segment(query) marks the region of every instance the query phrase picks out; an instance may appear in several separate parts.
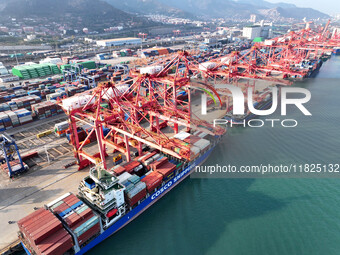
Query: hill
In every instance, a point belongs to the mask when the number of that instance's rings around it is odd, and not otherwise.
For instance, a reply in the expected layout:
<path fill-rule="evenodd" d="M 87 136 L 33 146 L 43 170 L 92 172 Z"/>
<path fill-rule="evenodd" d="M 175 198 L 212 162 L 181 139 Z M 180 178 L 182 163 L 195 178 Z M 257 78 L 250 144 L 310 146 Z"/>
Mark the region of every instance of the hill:
<path fill-rule="evenodd" d="M 147 20 L 127 13 L 114 7 L 106 2 L 101 0 L 71 0 L 73 1 L 64 0 L 0 0 L 0 14 L 2 19 L 15 18 L 19 20 L 24 18 L 27 19 L 31 18 L 48 19 L 48 22 L 64 22 L 69 26 L 78 25 L 82 27 L 105 27 L 106 25 L 113 26 L 123 23 L 132 22 L 137 22 L 142 23 L 147 22 Z"/>
<path fill-rule="evenodd" d="M 163 3 L 157 0 L 123 0 L 125 1 L 117 0 L 106 0 L 108 3 L 117 8 L 130 13 L 137 13 L 146 15 L 147 14 L 157 14 L 169 16 L 179 17 L 183 18 L 188 17 L 194 17 L 191 13 L 184 11 L 179 8 L 174 7 L 170 4 L 167 2 Z"/>
<path fill-rule="evenodd" d="M 127 0 L 123 1 L 119 0 L 105 0 L 115 7 L 127 11 L 131 11 L 142 14 L 163 14 L 169 16 L 185 17 L 194 16 L 206 18 L 249 18 L 249 14 L 257 14 L 263 18 L 270 18 L 273 12 L 277 13 L 280 16 L 274 18 L 286 18 L 303 19 L 305 16 L 307 19 L 324 18 L 329 18 L 328 15 L 310 8 L 301 8 L 297 7 L 293 4 L 281 3 L 272 3 L 262 0 L 192 0 Z"/>

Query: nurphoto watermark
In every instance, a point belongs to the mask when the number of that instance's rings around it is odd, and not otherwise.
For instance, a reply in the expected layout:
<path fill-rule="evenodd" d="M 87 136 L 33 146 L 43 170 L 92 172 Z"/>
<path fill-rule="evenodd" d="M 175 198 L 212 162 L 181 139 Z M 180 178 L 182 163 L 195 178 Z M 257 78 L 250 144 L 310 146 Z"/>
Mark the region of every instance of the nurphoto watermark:
<path fill-rule="evenodd" d="M 255 101 L 252 96 L 253 94 L 253 88 L 249 87 L 247 95 L 247 106 L 250 114 L 258 116 L 268 116 L 274 113 L 278 107 L 278 95 L 280 95 L 281 116 L 287 116 L 287 105 L 294 105 L 298 109 L 306 116 L 312 116 L 311 112 L 303 105 L 310 101 L 311 97 L 310 91 L 304 88 L 292 87 L 281 87 L 279 94 L 279 89 L 275 87 L 270 88 L 271 92 L 271 105 L 269 109 L 257 109 L 254 105 Z M 294 119 L 244 119 L 235 121 L 231 118 L 224 118 L 222 119 L 214 119 L 213 124 L 215 125 L 225 125 L 230 124 L 230 126 L 237 125 L 252 127 L 261 127 L 268 123 L 273 127 L 278 123 L 284 127 L 295 127 L 298 125 L 298 121 Z M 241 88 L 228 84 L 218 84 L 214 88 L 228 89 L 231 93 L 233 101 L 232 115 L 237 116 L 245 116 L 246 112 L 245 101 L 246 97 Z M 207 115 L 207 94 L 203 93 L 201 97 L 201 115 Z M 299 98 L 291 98 L 287 95 L 293 95 L 299 95 Z M 208 94 L 214 99 L 212 100 L 216 101 L 212 94 Z"/>

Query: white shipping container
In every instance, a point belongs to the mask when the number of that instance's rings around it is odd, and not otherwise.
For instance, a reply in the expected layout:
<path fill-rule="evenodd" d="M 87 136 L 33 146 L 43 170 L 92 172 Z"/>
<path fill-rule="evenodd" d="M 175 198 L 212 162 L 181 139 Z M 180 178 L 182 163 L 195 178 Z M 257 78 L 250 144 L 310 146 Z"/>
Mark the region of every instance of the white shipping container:
<path fill-rule="evenodd" d="M 63 63 L 61 62 L 63 61 L 59 58 L 48 58 L 50 57 L 47 58 L 39 61 L 40 64 L 48 63 L 53 64 Z"/>
<path fill-rule="evenodd" d="M 221 63 L 227 64 L 227 66 L 230 62 L 231 57 L 230 59 L 230 57 L 223 57 L 222 59 L 221 57 L 221 61 L 220 59 Z"/>
<path fill-rule="evenodd" d="M 152 74 L 150 75 L 158 73 L 163 70 L 163 66 L 159 65 L 155 66 L 151 66 L 140 68 L 140 73 L 143 74 Z"/>
<path fill-rule="evenodd" d="M 108 90 L 103 93 L 102 97 L 107 100 L 108 100 L 115 97 L 115 95 L 121 95 L 125 93 L 125 92 L 129 90 L 129 85 L 127 84 L 120 84 L 115 87 L 117 90 L 116 89 L 114 94 L 113 88 L 109 88 Z"/>
<path fill-rule="evenodd" d="M 160 156 L 161 158 L 161 154 L 155 154 L 152 158 L 155 162 Z"/>
<path fill-rule="evenodd" d="M 275 40 L 265 40 L 264 44 L 268 46 L 270 46 L 274 44 L 275 42 Z"/>
<path fill-rule="evenodd" d="M 78 95 L 80 96 L 75 96 L 62 100 L 62 104 L 63 108 L 69 111 L 70 110 L 78 109 L 85 106 L 89 101 L 91 105 L 92 104 L 95 102 L 95 98 L 90 95 Z M 91 99 L 91 103 L 90 101 Z"/>
<path fill-rule="evenodd" d="M 178 139 L 182 141 L 190 136 L 190 134 L 186 132 L 182 131 L 180 132 L 173 137 L 177 139 Z"/>
<path fill-rule="evenodd" d="M 194 142 L 194 146 L 198 147 L 201 151 L 202 151 L 209 147 L 210 143 L 210 141 L 205 139 L 201 139 L 195 143 Z"/>
<path fill-rule="evenodd" d="M 208 134 L 204 132 L 201 132 L 198 136 L 201 138 L 203 138 L 207 136 L 208 136 Z"/>
<path fill-rule="evenodd" d="M 147 153 L 138 159 L 139 162 L 141 162 L 144 158 L 150 154 L 150 152 Z"/>
<path fill-rule="evenodd" d="M 199 69 L 203 71 L 206 71 L 211 69 L 215 67 L 216 67 L 216 63 L 214 62 L 207 62 L 199 64 Z"/>
<path fill-rule="evenodd" d="M 66 129 L 70 126 L 69 125 L 68 121 L 63 121 L 65 122 L 62 122 L 55 124 L 55 128 L 57 131 L 61 131 Z"/>
<path fill-rule="evenodd" d="M 130 173 L 126 172 L 124 172 L 124 173 L 119 176 L 118 175 L 119 183 L 122 183 L 129 179 L 132 175 Z"/>
<path fill-rule="evenodd" d="M 27 122 L 32 120 L 32 117 L 28 118 L 24 117 L 25 118 L 20 118 L 19 121 L 21 123 Z"/>
<path fill-rule="evenodd" d="M 195 155 L 196 155 L 200 153 L 200 149 L 197 147 L 193 145 L 191 145 L 190 148 L 191 153 Z"/>

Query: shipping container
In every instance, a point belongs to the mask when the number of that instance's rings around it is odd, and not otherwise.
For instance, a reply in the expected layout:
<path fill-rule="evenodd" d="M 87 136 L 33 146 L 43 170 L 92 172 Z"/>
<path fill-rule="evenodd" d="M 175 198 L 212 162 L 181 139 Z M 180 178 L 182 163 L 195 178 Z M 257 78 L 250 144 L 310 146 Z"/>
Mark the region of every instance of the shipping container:
<path fill-rule="evenodd" d="M 155 171 L 151 171 L 150 173 L 143 178 L 141 178 L 141 181 L 145 183 L 148 192 L 151 193 L 162 184 L 163 176 L 159 173 Z"/>

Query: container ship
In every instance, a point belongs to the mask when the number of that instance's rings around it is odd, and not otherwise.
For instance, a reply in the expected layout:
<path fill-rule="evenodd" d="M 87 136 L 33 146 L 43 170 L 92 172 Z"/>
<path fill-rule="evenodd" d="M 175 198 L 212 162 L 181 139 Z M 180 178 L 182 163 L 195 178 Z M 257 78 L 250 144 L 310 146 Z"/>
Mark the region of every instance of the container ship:
<path fill-rule="evenodd" d="M 192 160 L 188 162 L 183 161 L 155 150 L 147 152 L 144 156 L 138 157 L 126 164 L 120 164 L 107 171 L 100 166 L 91 168 L 88 176 L 83 179 L 78 188 L 78 195 L 68 193 L 51 202 L 17 222 L 19 229 L 19 238 L 27 254 L 83 254 L 122 228 L 138 216 L 191 174 L 197 166 L 205 161 L 219 140 L 218 136 L 212 136 L 202 132 L 191 134 L 181 131 L 176 137 L 191 144 Z"/>

